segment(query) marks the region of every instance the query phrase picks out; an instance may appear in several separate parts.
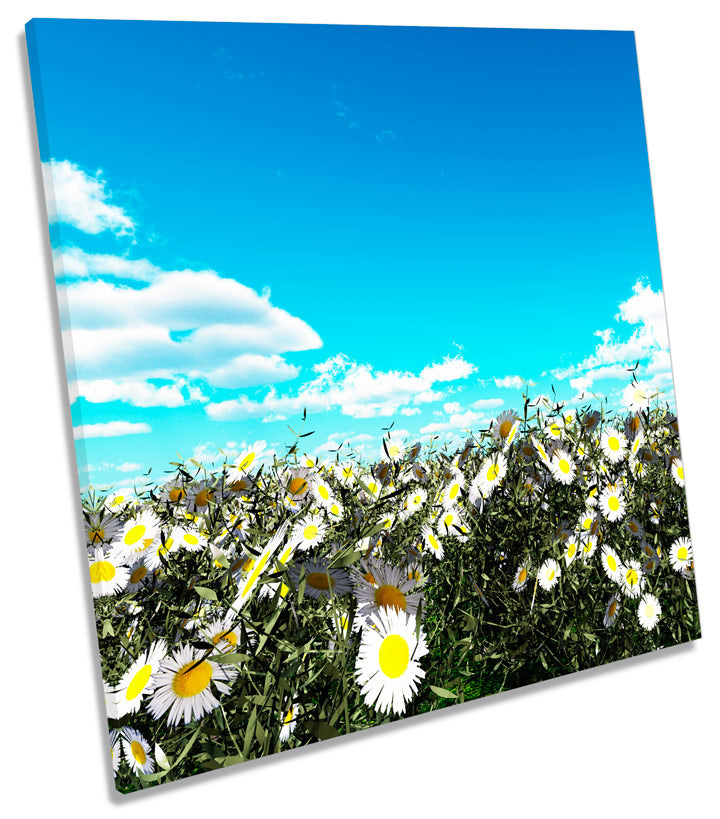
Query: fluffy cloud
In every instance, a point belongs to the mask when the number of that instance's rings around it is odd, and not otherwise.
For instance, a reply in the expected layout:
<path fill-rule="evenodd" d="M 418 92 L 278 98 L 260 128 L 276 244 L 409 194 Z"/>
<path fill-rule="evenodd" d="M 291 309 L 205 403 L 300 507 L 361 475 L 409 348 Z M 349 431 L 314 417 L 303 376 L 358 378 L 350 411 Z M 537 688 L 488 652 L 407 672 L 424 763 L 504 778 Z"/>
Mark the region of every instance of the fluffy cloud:
<path fill-rule="evenodd" d="M 42 166 L 49 221 L 67 223 L 89 234 L 96 234 L 109 230 L 118 235 L 128 235 L 133 233 L 136 226 L 134 222 L 120 206 L 111 203 L 112 194 L 107 189 L 100 170 L 92 176 L 88 175 L 76 165 L 66 160 L 60 161 L 51 160 Z"/>
<path fill-rule="evenodd" d="M 600 339 L 593 353 L 577 364 L 563 369 L 553 370 L 552 375 L 559 380 L 568 379 L 571 386 L 578 391 L 573 400 L 581 400 L 586 392 L 598 381 L 619 379 L 626 381 L 630 379 L 630 370 L 639 361 L 644 363 L 635 371 L 637 375 L 656 375 L 664 384 L 670 375 L 670 363 L 664 301 L 662 291 L 654 291 L 650 285 L 638 280 L 632 288 L 632 296 L 620 303 L 615 319 L 635 327 L 631 335 L 623 340 L 613 328 L 596 331 L 595 335 Z"/>
<path fill-rule="evenodd" d="M 178 382 L 167 385 L 157 386 L 146 381 L 129 380 L 119 381 L 114 381 L 110 379 L 98 379 L 91 381 L 78 381 L 70 386 L 71 402 L 80 396 L 91 403 L 104 403 L 114 401 L 121 401 L 137 407 L 166 407 L 171 408 L 186 405 L 186 399 L 181 389 L 184 383 Z"/>
<path fill-rule="evenodd" d="M 149 424 L 140 422 L 135 423 L 125 421 L 118 420 L 108 422 L 77 426 L 73 428 L 73 434 L 76 439 L 83 439 L 103 437 L 116 437 L 130 435 L 150 433 L 152 431 Z"/>
<path fill-rule="evenodd" d="M 101 276 L 145 282 L 149 282 L 163 273 L 162 269 L 144 259 L 135 260 L 111 254 L 90 254 L 77 247 L 73 247 L 65 249 L 54 248 L 53 253 L 53 264 L 56 277 L 87 278 Z"/>
<path fill-rule="evenodd" d="M 310 412 L 321 412 L 337 408 L 345 415 L 358 418 L 388 417 L 405 408 L 443 398 L 443 393 L 434 389 L 435 385 L 465 379 L 476 370 L 474 366 L 460 357 L 451 358 L 426 366 L 418 373 L 402 371 L 377 371 L 371 365 L 352 362 L 344 355 L 337 355 L 313 367 L 316 377 L 303 384 L 294 395 L 278 395 L 273 387 L 261 401 L 254 401 L 244 395 L 232 400 L 207 404 L 206 411 L 214 420 L 235 420 L 273 415 L 286 415 L 300 412 L 305 408 Z"/>
<path fill-rule="evenodd" d="M 480 399 L 475 401 L 470 405 L 474 409 L 493 409 L 501 406 L 505 403 L 503 399 L 495 398 L 490 399 Z"/>
<path fill-rule="evenodd" d="M 508 375 L 502 378 L 494 378 L 495 385 L 500 388 L 514 388 L 521 389 L 524 385 L 524 380 L 518 375 Z"/>
<path fill-rule="evenodd" d="M 482 420 L 482 415 L 476 413 L 471 410 L 452 412 L 447 421 L 441 422 L 433 422 L 421 428 L 419 433 L 426 434 L 433 434 L 444 431 L 467 429 L 472 427 L 477 421 Z"/>
<path fill-rule="evenodd" d="M 255 386 L 261 384 L 270 384 L 287 381 L 295 378 L 300 372 L 299 368 L 286 362 L 281 356 L 275 355 L 266 356 L 255 354 L 243 354 L 233 359 L 227 364 L 203 374 L 203 379 L 213 386 L 231 388 Z"/>
<path fill-rule="evenodd" d="M 130 286 L 100 279 L 73 281 L 58 289 L 61 316 L 72 326 L 64 329 L 67 350 L 72 349 L 78 374 L 85 381 L 102 378 L 130 378 L 139 379 L 171 377 L 179 374 L 208 379 L 217 386 L 236 387 L 273 383 L 297 376 L 298 370 L 278 357 L 278 353 L 314 349 L 323 346 L 320 337 L 306 322 L 271 304 L 269 294 L 261 294 L 231 278 L 222 277 L 213 271 L 182 270 L 156 273 L 149 284 Z"/>

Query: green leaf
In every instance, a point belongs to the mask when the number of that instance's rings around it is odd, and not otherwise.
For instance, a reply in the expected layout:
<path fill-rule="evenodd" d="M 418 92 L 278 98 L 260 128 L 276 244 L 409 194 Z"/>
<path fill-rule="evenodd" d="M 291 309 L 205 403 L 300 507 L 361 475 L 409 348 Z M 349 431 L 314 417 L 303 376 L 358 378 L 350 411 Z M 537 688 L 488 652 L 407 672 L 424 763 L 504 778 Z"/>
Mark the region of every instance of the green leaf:
<path fill-rule="evenodd" d="M 317 720 L 307 724 L 306 729 L 319 739 L 322 740 L 334 737 L 339 736 L 340 732 L 335 728 L 325 721 Z"/>
<path fill-rule="evenodd" d="M 250 656 L 248 655 L 235 652 L 228 652 L 214 655 L 207 657 L 207 660 L 222 664 L 232 664 L 250 661 Z"/>
<path fill-rule="evenodd" d="M 199 586 L 195 586 L 194 589 L 200 597 L 207 600 L 216 601 L 218 600 L 216 593 L 211 589 Z"/>
<path fill-rule="evenodd" d="M 458 695 L 446 689 L 432 685 L 429 685 L 430 689 L 439 697 L 450 699 L 456 699 Z"/>

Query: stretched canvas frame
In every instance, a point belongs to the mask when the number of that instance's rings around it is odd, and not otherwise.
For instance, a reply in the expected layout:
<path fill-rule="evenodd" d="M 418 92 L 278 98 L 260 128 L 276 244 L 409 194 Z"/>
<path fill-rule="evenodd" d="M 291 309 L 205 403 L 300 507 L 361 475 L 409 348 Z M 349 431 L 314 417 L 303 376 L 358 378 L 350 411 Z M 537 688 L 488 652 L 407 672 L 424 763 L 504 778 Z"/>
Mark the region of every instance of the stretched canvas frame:
<path fill-rule="evenodd" d="M 700 628 L 633 34 L 593 32 L 34 20 L 27 35 L 75 439 L 115 783 L 125 793 L 697 638 Z"/>

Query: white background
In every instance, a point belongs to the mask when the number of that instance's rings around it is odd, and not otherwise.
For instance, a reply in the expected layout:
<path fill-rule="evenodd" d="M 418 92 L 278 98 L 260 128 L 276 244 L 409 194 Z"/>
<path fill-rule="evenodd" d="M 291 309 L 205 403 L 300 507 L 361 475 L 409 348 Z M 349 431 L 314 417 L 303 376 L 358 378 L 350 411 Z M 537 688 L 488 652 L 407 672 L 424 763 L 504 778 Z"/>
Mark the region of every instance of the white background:
<path fill-rule="evenodd" d="M 488 4 L 453 2 L 237 2 L 6 2 L 2 6 L 2 127 L 0 131 L 5 167 L 1 180 L 4 287 L 2 301 L 3 409 L 1 525 L 3 638 L 0 743 L 3 805 L 14 815 L 39 816 L 72 805 L 74 814 L 101 816 L 128 810 L 132 816 L 232 814 L 373 816 L 540 815 L 677 816 L 716 816 L 718 651 L 718 517 L 720 513 L 718 336 L 720 321 L 718 284 L 718 31 L 715 2 L 513 2 Z M 76 474 L 64 374 L 61 365 L 55 296 L 49 272 L 49 242 L 39 183 L 37 143 L 27 73 L 23 24 L 31 17 L 94 17 L 113 18 L 451 25 L 496 27 L 625 29 L 636 31 L 639 64 L 698 581 L 704 639 L 694 644 L 458 707 L 449 711 L 126 797 L 116 796 L 111 783 L 89 592 L 81 553 Z"/>

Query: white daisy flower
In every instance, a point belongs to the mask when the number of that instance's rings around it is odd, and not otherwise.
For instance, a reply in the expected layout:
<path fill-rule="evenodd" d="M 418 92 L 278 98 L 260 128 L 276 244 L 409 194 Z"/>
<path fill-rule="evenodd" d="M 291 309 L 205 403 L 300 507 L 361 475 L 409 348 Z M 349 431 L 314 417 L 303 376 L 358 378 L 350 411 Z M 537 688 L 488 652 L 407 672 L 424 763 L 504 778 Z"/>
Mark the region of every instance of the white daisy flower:
<path fill-rule="evenodd" d="M 604 570 L 608 578 L 615 582 L 619 582 L 623 573 L 624 567 L 620 558 L 612 547 L 604 544 L 601 554 L 601 562 Z"/>
<path fill-rule="evenodd" d="M 618 463 L 623 460 L 627 453 L 627 440 L 624 434 L 612 427 L 608 427 L 602 434 L 600 442 L 600 446 L 607 460 L 611 463 Z"/>
<path fill-rule="evenodd" d="M 608 602 L 603 619 L 603 625 L 608 628 L 613 626 L 620 612 L 620 605 L 621 599 L 619 595 L 613 594 Z"/>
<path fill-rule="evenodd" d="M 267 446 L 266 441 L 262 440 L 256 440 L 252 446 L 246 448 L 240 452 L 235 460 L 234 466 L 229 471 L 229 478 L 231 482 L 244 476 L 257 463 L 255 463 L 265 451 Z"/>
<path fill-rule="evenodd" d="M 529 565 L 527 561 L 517 567 L 512 587 L 514 591 L 519 592 L 525 588 L 527 584 L 529 576 Z"/>
<path fill-rule="evenodd" d="M 681 488 L 685 486 L 684 469 L 682 459 L 676 457 L 671 460 L 671 472 L 674 482 Z"/>
<path fill-rule="evenodd" d="M 426 524 L 421 527 L 420 533 L 426 548 L 438 559 L 442 559 L 444 555 L 444 549 L 438 534 L 429 524 Z"/>
<path fill-rule="evenodd" d="M 635 538 L 642 539 L 644 535 L 644 531 L 642 526 L 638 520 L 635 517 L 631 516 L 626 519 L 626 520 L 624 525 L 627 531 Z"/>
<path fill-rule="evenodd" d="M 405 497 L 403 504 L 403 510 L 408 517 L 421 509 L 427 500 L 427 492 L 422 488 L 416 488 Z"/>
<path fill-rule="evenodd" d="M 191 513 L 198 515 L 203 514 L 209 511 L 210 505 L 216 498 L 216 492 L 215 488 L 210 481 L 203 480 L 191 483 L 188 487 L 188 508 Z"/>
<path fill-rule="evenodd" d="M 608 521 L 612 522 L 620 520 L 624 517 L 626 509 L 626 504 L 623 492 L 619 489 L 609 485 L 601 494 L 599 500 L 599 505 L 602 512 Z"/>
<path fill-rule="evenodd" d="M 291 536 L 291 540 L 296 541 L 298 550 L 305 551 L 321 543 L 326 535 L 327 529 L 327 524 L 321 516 L 316 514 L 310 514 L 297 522 L 292 531 Z"/>
<path fill-rule="evenodd" d="M 179 648 L 161 662 L 161 666 L 156 676 L 155 687 L 148 709 L 155 720 L 159 719 L 168 712 L 167 725 L 172 727 L 181 723 L 187 724 L 202 717 L 219 706 L 220 702 L 213 692 L 213 687 L 220 694 L 227 694 L 231 691 L 228 683 L 232 683 L 238 672 L 234 666 L 227 664 L 219 665 L 212 661 L 205 659 L 202 651 L 186 645 Z"/>
<path fill-rule="evenodd" d="M 549 465 L 550 471 L 554 479 L 562 484 L 569 485 L 574 481 L 576 473 L 576 465 L 571 455 L 565 449 L 557 449 Z"/>
<path fill-rule="evenodd" d="M 662 611 L 659 601 L 654 595 L 647 593 L 640 600 L 638 606 L 638 619 L 642 627 L 649 631 L 653 630 L 656 626 L 660 618 Z"/>
<path fill-rule="evenodd" d="M 348 487 L 353 485 L 356 479 L 355 472 L 355 464 L 351 461 L 345 461 L 335 465 L 333 469 L 336 478 L 343 486 Z"/>
<path fill-rule="evenodd" d="M 131 728 L 125 727 L 122 733 L 122 744 L 124 756 L 134 773 L 146 775 L 153 773 L 155 768 L 155 764 L 150 752 L 150 746 L 148 742 L 139 732 Z"/>
<path fill-rule="evenodd" d="M 680 572 L 692 564 L 693 558 L 693 549 L 690 538 L 682 537 L 675 540 L 670 548 L 669 555 L 670 564 L 674 570 Z"/>
<path fill-rule="evenodd" d="M 622 567 L 622 571 L 619 582 L 620 587 L 624 594 L 629 597 L 638 597 L 645 583 L 643 571 L 640 562 L 634 560 L 630 560 Z"/>
<path fill-rule="evenodd" d="M 381 456 L 385 456 L 394 462 L 401 459 L 405 450 L 405 444 L 396 436 L 389 435 L 383 439 L 382 445 Z"/>
<path fill-rule="evenodd" d="M 279 741 L 282 743 L 286 742 L 295 729 L 297 724 L 297 701 L 293 700 L 285 711 L 281 715 L 281 729 L 279 735 Z"/>
<path fill-rule="evenodd" d="M 93 597 L 111 596 L 116 594 L 127 586 L 129 575 L 129 569 L 120 561 L 110 553 L 106 554 L 102 548 L 96 548 L 93 555 L 89 556 L 89 571 Z"/>
<path fill-rule="evenodd" d="M 289 575 L 294 585 L 297 587 L 303 575 L 305 580 L 305 596 L 316 599 L 322 596 L 331 597 L 335 595 L 341 595 L 351 591 L 351 584 L 347 574 L 343 569 L 330 568 L 328 560 L 311 560 L 305 563 L 293 565 L 289 571 Z"/>
<path fill-rule="evenodd" d="M 152 511 L 145 510 L 135 517 L 126 521 L 120 534 L 112 543 L 112 555 L 123 563 L 133 560 L 151 547 L 154 540 L 160 537 L 161 525 L 160 521 Z"/>
<path fill-rule="evenodd" d="M 132 663 L 120 680 L 117 687 L 116 694 L 117 717 L 121 718 L 138 710 L 144 698 L 153 692 L 154 684 L 154 676 L 159 669 L 161 662 L 167 654 L 167 646 L 163 639 L 156 641 Z"/>
<path fill-rule="evenodd" d="M 646 382 L 636 382 L 628 385 L 623 391 L 623 403 L 630 411 L 635 413 L 647 409 L 652 399 L 658 393 Z"/>
<path fill-rule="evenodd" d="M 419 606 L 423 600 L 423 593 L 414 591 L 417 585 L 404 568 L 374 560 L 366 564 L 367 572 L 354 571 L 353 576 L 354 591 L 358 601 L 358 614 L 367 619 L 382 608 L 393 608 L 399 611 L 416 614 Z M 372 580 L 367 579 L 368 574 Z"/>
<path fill-rule="evenodd" d="M 504 478 L 507 471 L 508 462 L 503 454 L 498 453 L 485 459 L 480 469 L 479 476 L 479 486 L 485 498 L 489 497 Z"/>
<path fill-rule="evenodd" d="M 386 714 L 392 710 L 396 714 L 404 713 L 408 703 L 417 692 L 418 682 L 426 675 L 418 662 L 428 651 L 422 626 L 416 638 L 416 618 L 394 608 L 383 608 L 371 616 L 369 628 L 364 629 L 356 661 L 355 675 L 366 705 Z"/>
<path fill-rule="evenodd" d="M 547 591 L 551 589 L 557 584 L 562 573 L 559 565 L 556 560 L 549 558 L 542 565 L 538 573 L 538 581 L 541 587 Z"/>
<path fill-rule="evenodd" d="M 118 729 L 113 729 L 109 731 L 109 734 L 111 762 L 114 775 L 117 776 L 120 763 L 122 759 L 122 748 L 120 735 Z"/>

